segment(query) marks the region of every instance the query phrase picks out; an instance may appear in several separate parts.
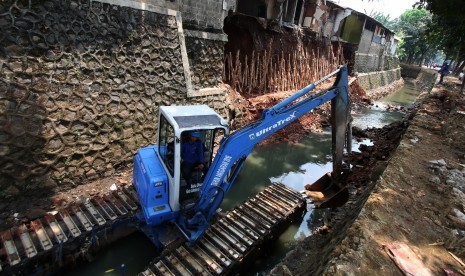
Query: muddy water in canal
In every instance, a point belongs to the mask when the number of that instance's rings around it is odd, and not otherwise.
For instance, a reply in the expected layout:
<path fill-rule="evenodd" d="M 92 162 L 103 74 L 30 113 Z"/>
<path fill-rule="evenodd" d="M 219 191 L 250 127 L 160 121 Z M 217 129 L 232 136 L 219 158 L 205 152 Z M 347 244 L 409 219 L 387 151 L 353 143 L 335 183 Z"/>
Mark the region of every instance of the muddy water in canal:
<path fill-rule="evenodd" d="M 256 149 L 247 159 L 243 168 L 229 192 L 226 196 L 221 207 L 225 211 L 229 210 L 263 190 L 272 182 L 280 182 L 297 191 L 303 190 L 305 185 L 313 182 L 326 173 L 332 171 L 331 154 L 331 131 L 326 129 L 323 133 L 311 134 L 299 143 L 293 144 L 279 143 Z M 114 244 L 99 254 L 94 262 L 80 267 L 71 273 L 71 275 L 122 275 L 121 265 L 124 264 L 125 275 L 134 275 L 142 271 L 149 261 L 157 256 L 157 251 L 143 234 L 136 233 Z M 256 260 L 254 265 L 248 270 L 251 275 L 265 274 L 284 257 L 287 252 L 298 242 L 311 234 L 312 230 L 321 225 L 325 212 L 324 210 L 313 210 L 311 202 L 307 207 L 308 211 L 302 219 L 292 225 L 282 234 L 261 259 Z M 411 82 L 406 82 L 404 88 L 375 103 L 372 108 L 367 109 L 354 117 L 353 125 L 361 128 L 374 127 L 381 127 L 403 117 L 400 112 L 386 111 L 384 106 L 403 106 L 407 107 L 412 104 L 419 93 Z M 356 151 L 361 143 L 370 144 L 368 140 L 354 142 L 352 148 Z"/>
<path fill-rule="evenodd" d="M 359 114 L 353 116 L 354 118 L 353 126 L 355 126 L 364 129 L 368 127 L 375 127 L 379 128 L 394 121 L 402 119 L 402 114 L 398 112 L 388 111 L 386 107 L 404 107 L 408 108 L 413 104 L 416 98 L 420 93 L 412 82 L 406 80 L 403 88 L 374 103 L 372 107 L 364 110 Z"/>

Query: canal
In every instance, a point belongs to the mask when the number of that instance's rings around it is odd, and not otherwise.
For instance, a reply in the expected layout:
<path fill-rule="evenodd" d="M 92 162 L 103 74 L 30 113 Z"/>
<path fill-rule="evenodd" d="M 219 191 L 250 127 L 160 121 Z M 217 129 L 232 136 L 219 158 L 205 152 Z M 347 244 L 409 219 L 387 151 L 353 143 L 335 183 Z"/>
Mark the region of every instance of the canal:
<path fill-rule="evenodd" d="M 243 168 L 235 183 L 225 198 L 221 207 L 225 211 L 229 210 L 263 190 L 272 182 L 280 182 L 297 191 L 303 190 L 306 184 L 312 183 L 324 174 L 332 170 L 331 155 L 331 133 L 329 129 L 319 133 L 310 134 L 297 144 L 278 143 L 255 149 L 247 159 Z M 122 270 L 121 266 L 124 264 L 125 275 L 134 275 L 142 271 L 149 262 L 157 256 L 158 252 L 147 238 L 142 233 L 136 233 L 115 243 L 109 248 L 101 252 L 92 263 L 77 268 L 68 275 L 121 275 Z M 292 225 L 277 239 L 275 243 L 262 258 L 256 260 L 252 267 L 248 270 L 250 275 L 263 275 L 268 273 L 285 255 L 297 243 L 311 234 L 313 229 L 321 225 L 326 210 L 314 210 L 309 202 L 305 217 Z M 363 129 L 370 127 L 380 127 L 402 118 L 403 114 L 395 111 L 386 111 L 386 106 L 399 106 L 408 107 L 412 105 L 419 93 L 413 83 L 406 81 L 405 86 L 400 90 L 374 103 L 374 105 L 353 116 L 354 120 L 353 125 Z M 370 144 L 370 140 L 354 141 L 352 148 L 356 151 L 361 143 Z"/>

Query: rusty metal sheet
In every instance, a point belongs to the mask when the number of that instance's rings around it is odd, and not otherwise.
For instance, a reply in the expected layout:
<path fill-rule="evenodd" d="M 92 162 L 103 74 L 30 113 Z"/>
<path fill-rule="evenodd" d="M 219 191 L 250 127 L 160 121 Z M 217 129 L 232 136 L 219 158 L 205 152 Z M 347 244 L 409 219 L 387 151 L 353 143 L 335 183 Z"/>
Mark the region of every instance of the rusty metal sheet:
<path fill-rule="evenodd" d="M 198 275 L 207 276 L 211 275 L 209 271 L 199 263 L 196 259 L 184 246 L 180 246 L 180 247 L 176 249 L 177 254 L 184 260 L 194 269 L 195 269 L 194 273 Z"/>
<path fill-rule="evenodd" d="M 34 231 L 36 234 L 42 247 L 44 251 L 51 249 L 53 246 L 53 244 L 51 240 L 41 222 L 40 219 L 36 219 L 38 220 L 31 221 L 31 226 Z"/>
<path fill-rule="evenodd" d="M 154 268 L 160 272 L 158 273 L 160 273 L 165 276 L 176 276 L 168 267 L 164 262 L 161 260 L 154 264 Z"/>
<path fill-rule="evenodd" d="M 279 212 L 280 215 L 285 216 L 286 216 L 288 208 L 283 208 L 283 207 L 280 202 L 277 202 L 272 198 L 264 194 L 260 194 L 255 197 L 260 200 L 261 200 L 266 203 L 266 205 L 272 208 L 278 212 Z"/>
<path fill-rule="evenodd" d="M 265 228 L 260 224 L 245 214 L 237 210 L 233 210 L 233 211 L 228 214 L 228 215 L 232 217 L 236 220 L 238 220 L 244 223 L 261 235 L 265 234 L 266 232 Z"/>
<path fill-rule="evenodd" d="M 274 218 L 277 221 L 279 221 L 283 219 L 283 216 L 273 208 L 270 207 L 264 202 L 260 199 L 258 198 L 254 198 L 248 201 L 255 206 L 263 212 Z"/>
<path fill-rule="evenodd" d="M 156 274 L 149 268 L 148 268 L 144 271 L 140 273 L 144 276 L 156 276 Z"/>
<path fill-rule="evenodd" d="M 106 221 L 103 217 L 97 210 L 90 201 L 87 201 L 83 204 L 86 209 L 94 220 L 100 225 L 104 225 L 106 222 Z"/>
<path fill-rule="evenodd" d="M 204 237 L 208 239 L 214 244 L 218 247 L 222 249 L 223 251 L 228 253 L 228 256 L 236 260 L 240 258 L 242 256 L 231 246 L 229 246 L 227 242 L 213 232 L 209 230 L 208 229 L 204 235 Z"/>
<path fill-rule="evenodd" d="M 115 220 L 117 217 L 117 216 L 113 210 L 111 208 L 104 200 L 104 199 L 99 196 L 94 196 L 92 199 L 92 203 L 97 206 L 99 207 L 99 213 L 103 214 L 107 219 L 111 220 Z"/>
<path fill-rule="evenodd" d="M 282 190 L 287 196 L 293 198 L 298 202 L 302 200 L 302 196 L 300 194 L 286 186 L 282 184 L 278 183 L 277 183 L 272 186 Z"/>
<path fill-rule="evenodd" d="M 180 262 L 178 258 L 172 254 L 170 254 L 166 256 L 167 262 L 168 260 L 171 264 L 181 275 L 186 276 L 195 275 L 190 272 L 190 271 L 185 265 Z"/>
<path fill-rule="evenodd" d="M 89 219 L 86 214 L 82 211 L 80 207 L 76 205 L 71 205 L 70 208 L 73 213 L 81 224 L 83 228 L 87 231 L 91 231 L 93 226 L 93 224 Z"/>
<path fill-rule="evenodd" d="M 123 189 L 126 194 L 128 194 L 132 201 L 138 204 L 139 204 L 138 196 L 136 192 L 133 187 L 134 186 L 126 185 L 125 185 Z"/>
<path fill-rule="evenodd" d="M 280 204 L 281 207 L 286 210 L 292 209 L 296 202 L 291 201 L 284 197 L 279 197 L 279 194 L 274 193 L 270 192 L 272 190 L 265 190 L 265 191 L 260 194 L 262 194 L 268 198 L 272 199 L 275 203 Z"/>
<path fill-rule="evenodd" d="M 200 259 L 201 260 L 206 263 L 209 268 L 209 271 L 215 274 L 219 274 L 223 272 L 223 267 L 220 265 L 211 257 L 203 250 L 198 246 L 197 245 L 190 248 Z"/>
<path fill-rule="evenodd" d="M 68 239 L 58 222 L 53 215 L 49 214 L 46 214 L 44 217 L 45 220 L 52 231 L 53 234 L 58 243 L 62 242 L 66 242 Z"/>
<path fill-rule="evenodd" d="M 61 218 L 70 232 L 73 237 L 77 237 L 81 235 L 81 232 L 75 223 L 66 209 L 61 209 L 58 213 Z"/>
<path fill-rule="evenodd" d="M 245 224 L 240 221 L 241 220 L 236 220 L 231 214 L 227 214 L 225 218 L 228 222 L 232 224 L 238 228 L 243 232 L 245 233 L 250 237 L 255 240 L 257 240 L 259 239 L 259 235 L 255 231 Z"/>
<path fill-rule="evenodd" d="M 7 255 L 8 263 L 12 266 L 17 264 L 20 263 L 21 259 L 17 249 L 12 235 L 9 229 L 6 231 L 2 232 L 0 235 L 6 255 Z"/>
<path fill-rule="evenodd" d="M 249 238 L 247 234 L 243 232 L 238 228 L 233 225 L 224 219 L 222 218 L 217 222 L 223 226 L 223 228 L 230 232 L 230 233 L 241 240 L 241 241 L 249 246 L 253 244 L 254 242 L 253 240 Z"/>
<path fill-rule="evenodd" d="M 23 248 L 27 257 L 29 258 L 33 257 L 37 254 L 37 250 L 34 244 L 27 228 L 26 225 L 23 224 L 17 228 L 17 233 L 20 238 Z"/>
<path fill-rule="evenodd" d="M 211 228 L 214 232 L 225 240 L 230 244 L 237 250 L 240 252 L 244 252 L 247 250 L 247 246 L 242 242 L 232 235 L 221 226 L 217 224 L 212 224 Z"/>
<path fill-rule="evenodd" d="M 130 196 L 128 196 L 120 190 L 118 190 L 112 193 L 115 194 L 116 194 L 117 197 L 122 200 L 122 201 L 126 206 L 128 208 L 134 211 L 138 209 L 137 204 L 128 197 Z"/>
<path fill-rule="evenodd" d="M 263 211 L 255 205 L 254 205 L 250 202 L 245 202 L 244 205 L 264 219 L 270 222 L 270 224 L 276 224 L 276 222 L 277 222 L 275 218 L 269 214 Z"/>
<path fill-rule="evenodd" d="M 244 215 L 246 215 L 251 218 L 251 220 L 261 225 L 265 228 L 267 229 L 271 229 L 272 224 L 267 220 L 254 211 L 253 208 L 245 205 L 242 205 L 238 207 L 237 211 Z"/>
<path fill-rule="evenodd" d="M 203 237 L 196 243 L 203 248 L 205 252 L 209 251 L 210 255 L 211 255 L 215 257 L 217 261 L 221 262 L 222 266 L 226 267 L 230 266 L 232 262 L 231 261 L 224 253 L 222 253 L 220 249 L 215 247 L 213 244 Z"/>
<path fill-rule="evenodd" d="M 109 202 L 119 215 L 125 215 L 129 212 L 128 211 L 121 201 L 116 198 L 111 194 L 110 193 L 105 195 L 104 194 L 104 199 Z"/>
<path fill-rule="evenodd" d="M 300 201 L 291 195 L 286 191 L 277 187 L 274 185 L 272 185 L 266 190 L 278 197 L 282 200 L 290 201 L 294 206 L 296 204 Z"/>

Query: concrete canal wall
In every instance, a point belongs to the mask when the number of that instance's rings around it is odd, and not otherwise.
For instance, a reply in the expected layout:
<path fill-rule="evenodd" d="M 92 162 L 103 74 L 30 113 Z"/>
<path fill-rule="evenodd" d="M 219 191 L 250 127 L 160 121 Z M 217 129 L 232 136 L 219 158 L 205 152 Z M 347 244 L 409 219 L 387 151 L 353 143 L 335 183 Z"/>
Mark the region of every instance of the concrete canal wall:
<path fill-rule="evenodd" d="M 358 74 L 358 81 L 360 86 L 366 90 L 368 90 L 386 86 L 396 81 L 401 79 L 401 69 L 399 68 L 383 71 L 366 73 L 362 73 Z"/>

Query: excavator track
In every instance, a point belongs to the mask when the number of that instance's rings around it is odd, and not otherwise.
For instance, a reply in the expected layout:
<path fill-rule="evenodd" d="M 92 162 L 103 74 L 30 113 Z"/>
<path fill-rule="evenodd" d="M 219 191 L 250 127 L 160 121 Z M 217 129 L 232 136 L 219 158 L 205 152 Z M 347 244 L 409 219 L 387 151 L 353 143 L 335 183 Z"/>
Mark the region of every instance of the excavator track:
<path fill-rule="evenodd" d="M 165 249 L 140 275 L 229 275 L 239 273 L 245 262 L 253 262 L 253 257 L 263 245 L 277 237 L 294 220 L 301 218 L 306 205 L 305 201 L 300 194 L 281 184 L 272 184 L 262 192 L 230 211 L 222 215 L 215 221 L 193 247 L 186 243 L 174 248 Z"/>
<path fill-rule="evenodd" d="M 63 250 L 66 245 L 73 242 L 78 243 L 77 251 L 82 244 L 89 240 L 93 241 L 99 231 L 105 231 L 112 228 L 114 222 L 133 217 L 139 209 L 137 198 L 133 187 L 129 185 L 101 196 L 95 196 L 78 203 L 72 203 L 68 206 L 52 214 L 48 213 L 44 216 L 15 226 L 0 233 L 0 272 L 13 273 L 20 271 L 27 273 L 28 269 L 27 264 L 30 268 L 43 263 L 48 257 L 54 262 L 59 263 L 63 257 L 63 253 L 74 253 Z"/>
<path fill-rule="evenodd" d="M 161 256 L 152 262 L 141 275 L 224 275 L 238 269 L 248 256 L 268 240 L 276 236 L 279 231 L 301 215 L 305 205 L 305 201 L 300 194 L 281 184 L 273 184 L 253 198 L 236 208 L 228 212 L 214 222 L 195 246 L 184 245 L 165 251 Z M 69 205 L 53 214 L 47 214 L 40 218 L 20 224 L 0 233 L 0 273 L 12 274 L 34 272 L 38 266 L 44 266 L 51 270 L 58 269 L 65 264 L 66 255 L 76 255 L 84 243 L 92 243 L 99 233 L 113 232 L 114 225 L 126 219 L 132 220 L 139 208 L 136 191 L 129 185 L 104 195 L 92 197 Z M 74 251 L 65 250 L 70 243 L 74 245 Z"/>

